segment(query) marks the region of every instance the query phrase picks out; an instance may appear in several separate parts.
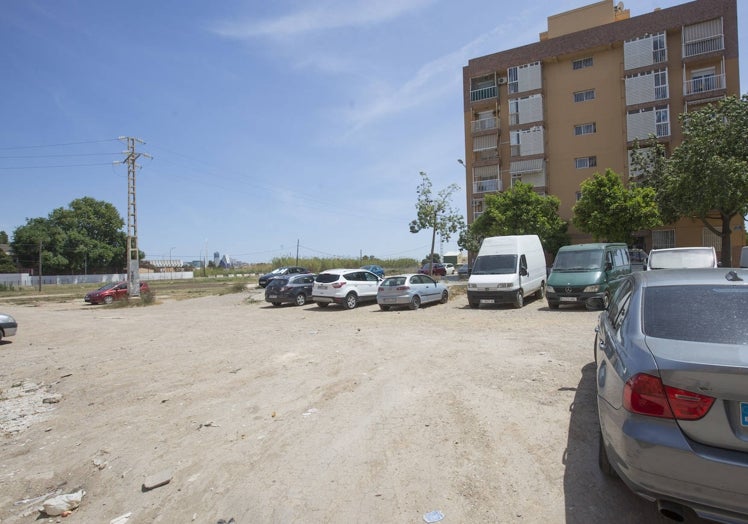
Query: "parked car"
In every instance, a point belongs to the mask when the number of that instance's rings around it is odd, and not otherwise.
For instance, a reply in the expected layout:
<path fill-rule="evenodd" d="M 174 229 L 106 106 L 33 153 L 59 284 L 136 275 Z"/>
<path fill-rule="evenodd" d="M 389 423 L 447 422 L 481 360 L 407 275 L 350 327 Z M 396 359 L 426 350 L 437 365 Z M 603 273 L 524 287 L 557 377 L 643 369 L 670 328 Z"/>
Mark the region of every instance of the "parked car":
<path fill-rule="evenodd" d="M 546 298 L 550 309 L 558 309 L 561 304 L 583 304 L 589 309 L 600 308 L 605 309 L 622 278 L 632 272 L 628 254 L 628 246 L 623 243 L 587 243 L 585 244 L 567 245 L 560 248 L 553 263 L 546 287 Z"/>
<path fill-rule="evenodd" d="M 458 275 L 461 279 L 464 278 L 468 278 L 471 272 L 471 267 L 467 264 L 463 264 L 458 267 L 457 271 Z"/>
<path fill-rule="evenodd" d="M 0 341 L 6 337 L 14 336 L 17 331 L 17 322 L 11 315 L 0 313 Z"/>
<path fill-rule="evenodd" d="M 449 294 L 446 286 L 427 275 L 419 274 L 405 274 L 401 275 L 388 277 L 382 281 L 378 288 L 377 299 L 380 308 L 385 311 L 394 306 L 407 306 L 412 310 L 418 309 L 423 304 L 432 302 L 447 303 L 449 298 Z"/>
<path fill-rule="evenodd" d="M 361 269 L 334 269 L 321 272 L 315 279 L 312 294 L 312 298 L 317 305 L 323 308 L 332 303 L 343 305 L 347 309 L 354 309 L 359 303 L 369 301 L 376 301 L 378 288 L 381 280 L 378 276 L 369 271 Z"/>
<path fill-rule="evenodd" d="M 456 274 L 457 271 L 453 263 L 444 263 L 445 270 L 447 275 L 452 275 Z"/>
<path fill-rule="evenodd" d="M 94 291 L 87 293 L 84 298 L 84 301 L 93 304 L 110 304 L 114 301 L 128 296 L 128 283 L 124 281 L 107 284 Z M 142 295 L 151 291 L 146 281 L 140 281 L 140 294 Z"/>
<path fill-rule="evenodd" d="M 546 261 L 540 238 L 536 235 L 508 235 L 484 238 L 474 263 L 467 287 L 468 304 L 472 308 L 478 308 L 482 304 L 494 304 L 511 303 L 516 309 L 524 306 L 525 296 L 533 295 L 540 300 L 545 296 L 546 275 Z"/>
<path fill-rule="evenodd" d="M 385 272 L 383 268 L 379 265 L 373 264 L 369 265 L 365 265 L 360 268 L 361 269 L 367 270 L 375 274 L 380 278 L 384 278 L 385 274 Z"/>
<path fill-rule="evenodd" d="M 657 502 L 661 513 L 683 519 L 684 508 L 691 508 L 701 517 L 724 522 L 745 522 L 748 517 L 748 380 L 748 361 L 745 357 L 748 340 L 748 270 L 713 268 L 636 272 L 623 279 L 607 310 L 600 314 L 594 346 L 596 369 L 597 406 L 600 434 L 598 456 L 600 469 L 606 474 L 619 477 L 638 495 Z"/>
<path fill-rule="evenodd" d="M 677 248 L 651 249 L 647 265 L 647 270 L 660 269 L 693 268 L 718 268 L 718 259 L 714 247 L 682 247 Z"/>
<path fill-rule="evenodd" d="M 312 296 L 312 291 L 315 278 L 315 274 L 295 274 L 278 276 L 270 280 L 265 289 L 265 301 L 269 302 L 274 306 L 279 306 L 284 303 L 292 303 L 299 306 L 303 306 Z"/>
<path fill-rule="evenodd" d="M 425 263 L 419 270 L 419 274 L 431 275 L 446 276 L 446 269 L 444 265 L 440 263 L 432 263 L 434 264 Z M 433 264 L 433 269 L 430 268 Z"/>
<path fill-rule="evenodd" d="M 273 270 L 269 273 L 260 276 L 258 282 L 261 287 L 265 288 L 270 280 L 276 277 L 284 275 L 293 274 L 302 274 L 311 273 L 311 271 L 306 268 L 297 266 L 283 266 Z"/>

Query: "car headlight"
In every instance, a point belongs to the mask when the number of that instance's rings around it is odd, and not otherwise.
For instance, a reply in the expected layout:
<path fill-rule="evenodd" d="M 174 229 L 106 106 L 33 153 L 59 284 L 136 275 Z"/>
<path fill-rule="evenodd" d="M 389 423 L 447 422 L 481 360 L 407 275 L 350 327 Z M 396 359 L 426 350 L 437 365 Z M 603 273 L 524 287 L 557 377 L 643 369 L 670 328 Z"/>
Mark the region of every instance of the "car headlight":
<path fill-rule="evenodd" d="M 468 288 L 473 289 L 478 287 L 477 284 L 473 283 L 469 283 L 468 286 Z"/>
<path fill-rule="evenodd" d="M 592 285 L 584 288 L 583 292 L 591 293 L 598 292 L 601 290 L 601 286 L 599 285 Z"/>
<path fill-rule="evenodd" d="M 511 288 L 512 286 L 512 284 L 510 283 L 499 283 L 498 285 L 497 283 L 497 288 Z"/>
<path fill-rule="evenodd" d="M 555 289 L 551 286 L 550 285 L 546 285 L 546 292 L 555 293 Z"/>

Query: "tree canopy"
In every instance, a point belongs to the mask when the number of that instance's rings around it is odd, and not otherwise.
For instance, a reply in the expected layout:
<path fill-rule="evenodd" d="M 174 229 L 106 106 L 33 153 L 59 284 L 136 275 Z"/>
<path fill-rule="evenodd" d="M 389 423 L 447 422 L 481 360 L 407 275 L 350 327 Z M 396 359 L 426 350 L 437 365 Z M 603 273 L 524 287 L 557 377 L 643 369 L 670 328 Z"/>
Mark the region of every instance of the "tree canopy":
<path fill-rule="evenodd" d="M 535 192 L 532 184 L 514 183 L 510 189 L 499 193 L 485 195 L 485 211 L 473 222 L 468 233 L 461 235 L 461 239 L 465 244 L 479 242 L 485 237 L 511 235 L 537 234 L 544 248 L 548 253 L 555 254 L 561 246 L 568 244 L 570 240 L 567 232 L 568 224 L 558 216 L 560 200 L 554 196 L 542 196 Z"/>
<path fill-rule="evenodd" d="M 661 222 L 654 189 L 650 187 L 625 187 L 619 175 L 609 168 L 603 174 L 595 173 L 592 178 L 585 180 L 581 185 L 581 197 L 573 209 L 573 223 L 579 229 L 592 235 L 595 240 L 632 244 L 634 232 L 659 226 Z"/>
<path fill-rule="evenodd" d="M 663 145 L 654 146 L 649 157 L 646 181 L 656 189 L 658 203 L 665 221 L 672 222 L 681 217 L 693 217 L 701 220 L 706 227 L 722 237 L 721 261 L 724 266 L 731 266 L 731 222 L 736 217 L 745 217 L 748 213 L 748 142 L 745 135 L 748 130 L 748 94 L 741 98 L 731 96 L 701 109 L 679 115 L 683 131 L 683 141 L 674 150 L 669 158 L 665 158 Z M 708 219 L 716 219 L 721 223 L 721 228 L 715 228 Z"/>
<path fill-rule="evenodd" d="M 453 194 L 460 189 L 458 185 L 452 184 L 441 190 L 435 195 L 433 193 L 431 180 L 425 172 L 420 172 L 421 182 L 417 189 L 417 200 L 416 207 L 418 217 L 410 222 L 409 229 L 411 233 L 417 233 L 425 229 L 432 229 L 432 236 L 431 255 L 427 258 L 433 261 L 435 238 L 437 233 L 443 241 L 447 241 L 456 233 L 464 228 L 464 217 L 452 207 L 451 199 Z"/>
<path fill-rule="evenodd" d="M 26 224 L 17 228 L 14 232 L 11 245 L 20 268 L 34 268 L 38 266 L 40 246 L 43 273 L 121 272 L 125 266 L 126 256 L 126 234 L 123 230 L 124 223 L 117 210 L 112 204 L 86 197 L 72 201 L 67 208 L 55 208 L 47 218 L 36 218 L 28 219 Z"/>

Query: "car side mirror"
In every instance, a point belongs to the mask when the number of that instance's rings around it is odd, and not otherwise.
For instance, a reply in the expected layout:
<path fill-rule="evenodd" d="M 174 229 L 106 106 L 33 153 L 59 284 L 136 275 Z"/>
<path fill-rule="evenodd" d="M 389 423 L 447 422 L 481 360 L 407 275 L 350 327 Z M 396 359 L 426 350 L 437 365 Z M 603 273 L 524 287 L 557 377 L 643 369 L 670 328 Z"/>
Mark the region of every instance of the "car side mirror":
<path fill-rule="evenodd" d="M 523 276 L 528 276 L 529 274 L 527 268 L 522 267 L 521 269 L 520 267 L 520 275 Z"/>

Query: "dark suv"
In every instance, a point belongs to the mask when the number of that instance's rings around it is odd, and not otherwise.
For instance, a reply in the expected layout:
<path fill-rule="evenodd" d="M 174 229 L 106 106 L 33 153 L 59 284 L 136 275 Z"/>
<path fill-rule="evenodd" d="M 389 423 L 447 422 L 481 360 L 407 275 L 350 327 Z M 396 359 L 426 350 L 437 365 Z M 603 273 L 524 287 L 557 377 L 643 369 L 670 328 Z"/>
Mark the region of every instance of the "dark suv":
<path fill-rule="evenodd" d="M 278 276 L 270 280 L 265 289 L 265 301 L 270 303 L 274 306 L 279 306 L 284 303 L 292 303 L 299 306 L 306 304 L 312 298 L 312 290 L 315 279 L 315 274 L 307 273 L 309 274 L 298 274 Z"/>
<path fill-rule="evenodd" d="M 265 288 L 271 280 L 279 276 L 294 274 L 306 274 L 311 273 L 307 268 L 295 266 L 284 266 L 275 269 L 271 272 L 267 274 L 260 276 L 258 282 L 261 287 Z"/>

